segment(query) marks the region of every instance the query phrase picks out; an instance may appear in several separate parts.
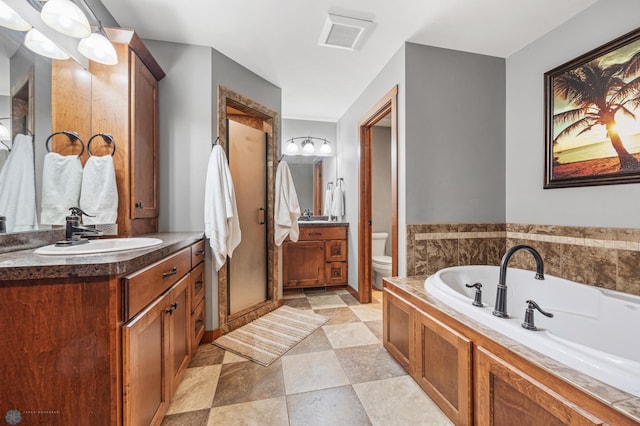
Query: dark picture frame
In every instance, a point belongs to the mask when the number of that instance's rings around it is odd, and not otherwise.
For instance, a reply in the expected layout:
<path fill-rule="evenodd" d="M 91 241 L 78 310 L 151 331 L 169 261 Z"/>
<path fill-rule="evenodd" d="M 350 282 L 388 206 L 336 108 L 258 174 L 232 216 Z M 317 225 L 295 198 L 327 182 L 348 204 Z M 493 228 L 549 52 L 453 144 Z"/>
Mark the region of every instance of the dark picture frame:
<path fill-rule="evenodd" d="M 640 182 L 640 32 L 639 28 L 545 73 L 545 174 L 544 189 L 557 188 L 632 183 Z"/>

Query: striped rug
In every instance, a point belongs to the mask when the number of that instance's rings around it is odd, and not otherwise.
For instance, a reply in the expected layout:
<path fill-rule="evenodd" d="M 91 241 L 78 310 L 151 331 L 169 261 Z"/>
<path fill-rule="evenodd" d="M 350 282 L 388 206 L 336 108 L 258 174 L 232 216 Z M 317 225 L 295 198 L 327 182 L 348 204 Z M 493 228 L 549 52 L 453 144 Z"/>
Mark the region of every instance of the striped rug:
<path fill-rule="evenodd" d="M 300 310 L 285 305 L 215 340 L 213 344 L 264 366 L 268 366 L 325 323 L 328 319 L 309 310 Z"/>

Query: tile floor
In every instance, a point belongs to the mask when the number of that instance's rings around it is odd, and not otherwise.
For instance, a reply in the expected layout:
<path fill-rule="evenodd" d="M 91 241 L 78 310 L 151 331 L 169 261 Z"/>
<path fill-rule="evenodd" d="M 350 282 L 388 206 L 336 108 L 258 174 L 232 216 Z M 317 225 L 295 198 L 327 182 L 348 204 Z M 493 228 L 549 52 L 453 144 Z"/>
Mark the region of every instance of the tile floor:
<path fill-rule="evenodd" d="M 315 289 L 285 293 L 285 304 L 300 309 L 311 309 L 330 318 L 328 322 L 268 367 L 261 366 L 210 344 L 201 345 L 174 397 L 162 425 L 196 426 L 231 425 L 300 425 L 347 426 L 370 425 L 452 425 L 447 418 L 382 346 L 382 317 L 381 292 L 374 290 L 372 304 L 360 305 L 352 295 L 344 289 L 334 290 Z"/>

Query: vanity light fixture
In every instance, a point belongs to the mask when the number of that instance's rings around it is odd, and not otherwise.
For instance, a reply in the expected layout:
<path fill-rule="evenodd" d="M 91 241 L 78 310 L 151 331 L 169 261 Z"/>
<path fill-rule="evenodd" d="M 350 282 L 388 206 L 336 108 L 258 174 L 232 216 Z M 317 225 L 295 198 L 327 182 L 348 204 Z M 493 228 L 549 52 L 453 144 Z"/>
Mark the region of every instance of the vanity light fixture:
<path fill-rule="evenodd" d="M 32 26 L 2 0 L 0 0 L 0 25 L 13 30 L 20 31 L 26 31 L 31 30 Z"/>
<path fill-rule="evenodd" d="M 85 38 L 91 35 L 91 28 L 86 17 L 79 7 L 70 0 L 48 0 L 43 7 L 40 15 L 43 21 L 51 28 L 63 34 L 77 38 Z"/>
<path fill-rule="evenodd" d="M 314 144 L 311 139 L 312 138 L 308 138 L 302 141 L 302 149 L 303 153 L 307 154 L 311 154 L 315 153 L 315 148 Z"/>
<path fill-rule="evenodd" d="M 24 43 L 27 48 L 38 54 L 52 59 L 65 60 L 70 58 L 70 56 L 49 39 L 46 37 L 36 29 L 33 28 L 26 34 Z"/>
<path fill-rule="evenodd" d="M 99 22 L 97 30 L 88 37 L 81 39 L 78 45 L 78 51 L 84 56 L 92 61 L 107 65 L 116 65 L 118 62 L 117 54 L 113 45 L 107 37 L 100 23 Z"/>
<path fill-rule="evenodd" d="M 6 126 L 1 123 L 0 124 L 0 141 L 10 141 L 11 139 L 10 131 L 9 130 Z M 0 118 L 0 120 L 9 119 L 11 118 L 9 117 L 2 117 L 4 118 Z"/>

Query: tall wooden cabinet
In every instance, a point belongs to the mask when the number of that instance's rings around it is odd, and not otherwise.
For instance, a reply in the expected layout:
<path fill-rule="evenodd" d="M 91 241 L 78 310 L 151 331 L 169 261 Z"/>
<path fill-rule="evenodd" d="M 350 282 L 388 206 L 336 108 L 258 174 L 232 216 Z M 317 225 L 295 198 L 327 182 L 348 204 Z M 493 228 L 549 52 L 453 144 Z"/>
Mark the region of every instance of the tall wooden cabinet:
<path fill-rule="evenodd" d="M 112 135 L 116 145 L 114 160 L 118 193 L 118 236 L 133 236 L 158 231 L 158 81 L 166 75 L 134 31 L 116 28 L 104 28 L 118 55 L 118 64 L 109 66 L 90 61 L 88 73 L 73 61 L 52 61 L 52 131 L 76 131 L 86 143 L 96 133 L 107 133 Z M 63 137 L 57 137 L 52 144 L 53 150 L 60 153 L 79 152 Z M 96 155 L 106 155 L 113 149 L 98 137 L 92 143 L 92 152 Z M 84 162 L 89 157 L 86 151 L 82 157 Z"/>

